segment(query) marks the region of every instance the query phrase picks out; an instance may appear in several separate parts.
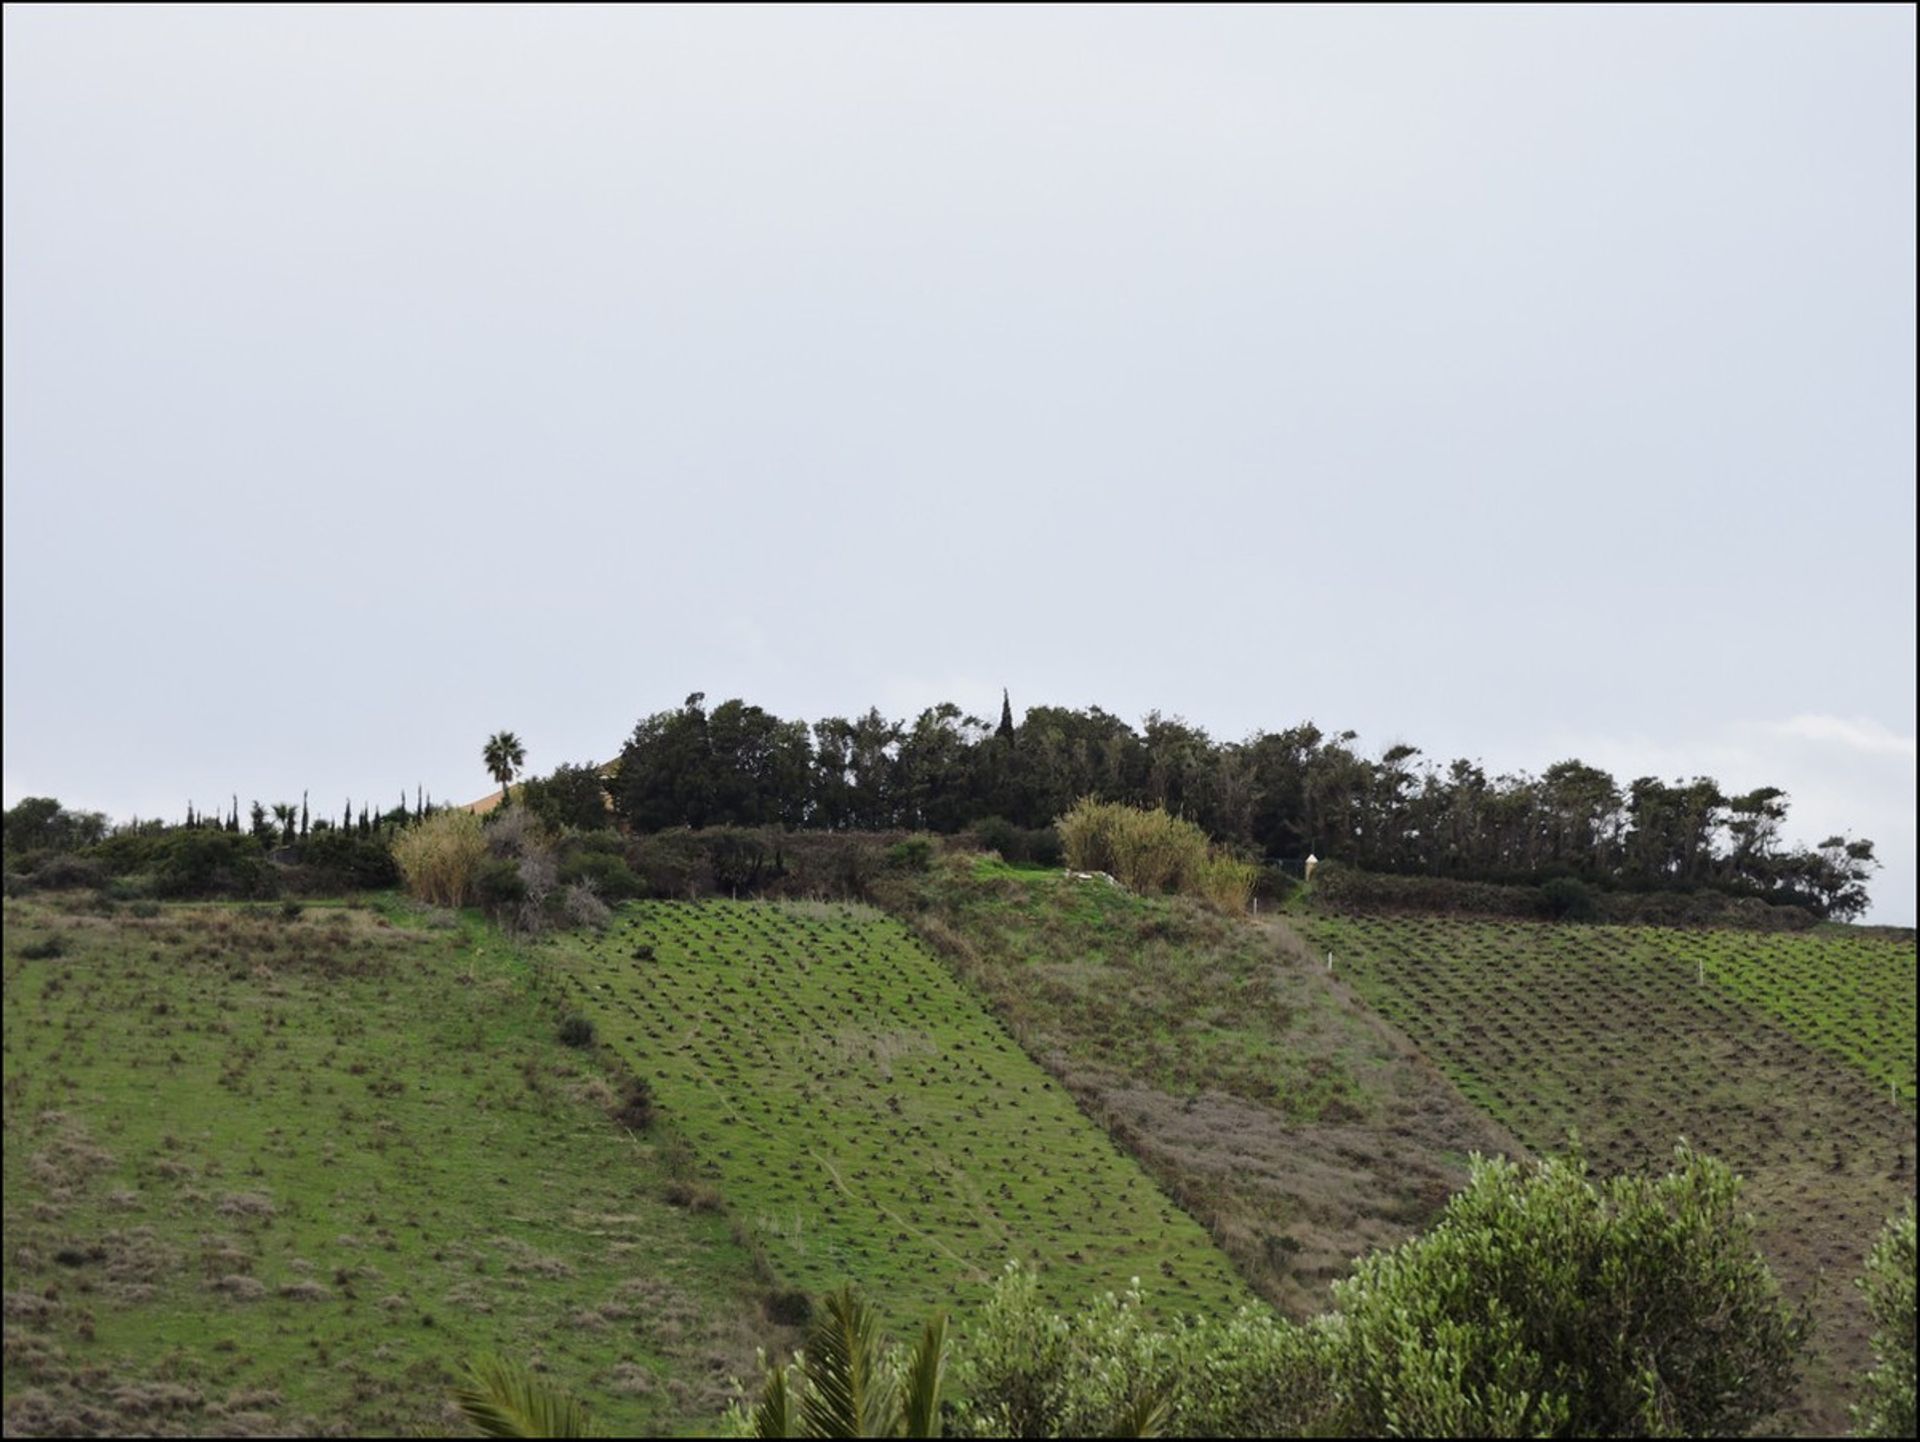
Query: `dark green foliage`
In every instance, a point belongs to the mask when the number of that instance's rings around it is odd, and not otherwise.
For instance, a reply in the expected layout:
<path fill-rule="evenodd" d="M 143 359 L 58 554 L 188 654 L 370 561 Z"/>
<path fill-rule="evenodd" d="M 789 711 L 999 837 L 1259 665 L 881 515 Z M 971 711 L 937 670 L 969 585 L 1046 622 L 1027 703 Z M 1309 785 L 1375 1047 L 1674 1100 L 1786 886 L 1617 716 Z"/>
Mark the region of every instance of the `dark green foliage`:
<path fill-rule="evenodd" d="M 233 897 L 247 899 L 270 899 L 279 892 L 279 875 L 253 839 L 222 831 L 181 829 L 154 839 L 150 852 L 154 894 L 170 898 Z"/>
<path fill-rule="evenodd" d="M 997 853 L 1010 864 L 1056 867 L 1064 862 L 1060 833 L 1051 825 L 1035 828 L 1019 827 L 1002 817 L 990 816 L 974 823 L 967 830 L 974 845 Z"/>
<path fill-rule="evenodd" d="M 38 889 L 57 890 L 96 887 L 105 879 L 106 870 L 98 860 L 66 854 L 55 854 L 40 862 L 31 873 L 33 885 Z"/>
<path fill-rule="evenodd" d="M 930 868 L 933 853 L 931 841 L 924 837 L 913 837 L 889 847 L 885 854 L 887 867 L 892 870 L 913 873 L 924 873 Z"/>
<path fill-rule="evenodd" d="M 579 765 L 562 764 L 546 777 L 527 779 L 521 782 L 515 799 L 517 804 L 530 810 L 556 831 L 569 827 L 584 831 L 606 828 L 610 814 L 608 792 L 599 767 L 588 761 Z"/>
<path fill-rule="evenodd" d="M 5 854 L 11 857 L 22 853 L 41 852 L 65 853 L 93 845 L 106 836 L 106 818 L 101 813 L 69 811 L 53 798 L 28 796 L 0 815 L 0 836 L 3 840 Z"/>
<path fill-rule="evenodd" d="M 785 863 L 778 835 L 735 828 L 722 828 L 705 832 L 703 839 L 716 890 L 721 894 L 751 895 L 784 875 Z"/>
<path fill-rule="evenodd" d="M 514 860 L 494 859 L 483 864 L 478 873 L 474 890 L 479 904 L 490 913 L 496 915 L 510 915 L 528 900 L 529 890 L 520 867 Z"/>
<path fill-rule="evenodd" d="M 1546 894 L 1547 886 L 1559 887 L 1563 905 L 1574 895 L 1570 888 L 1579 886 L 1585 897 L 1586 917 L 1568 914 L 1566 920 L 1590 919 L 1611 924 L 1682 926 L 1714 925 L 1773 931 L 1806 930 L 1819 922 L 1815 912 L 1793 904 L 1773 904 L 1756 897 L 1729 896 L 1714 891 L 1676 892 L 1599 891 L 1568 877 L 1540 886 L 1505 885 L 1445 877 L 1378 873 L 1331 861 L 1320 864 L 1313 878 L 1312 900 L 1316 909 L 1341 914 L 1406 914 L 1537 919 L 1555 914 Z"/>
<path fill-rule="evenodd" d="M 56 933 L 48 936 L 39 941 L 25 944 L 18 951 L 19 956 L 28 960 L 47 960 L 57 958 L 65 953 L 65 944 L 63 938 Z"/>
<path fill-rule="evenodd" d="M 1375 759 L 1356 750 L 1353 731 L 1329 735 L 1309 723 L 1224 743 L 1179 718 L 1150 713 L 1138 729 L 1099 708 L 1032 707 L 1016 731 L 1006 695 L 997 728 L 942 702 L 907 723 L 870 711 L 855 719 L 828 717 L 807 728 L 734 698 L 710 710 L 697 692 L 681 708 L 642 718 L 623 749 L 611 791 L 619 817 L 640 833 L 721 825 L 775 825 L 833 831 L 925 830 L 949 835 L 991 818 L 1023 830 L 1043 829 L 1084 797 L 1165 811 L 1194 823 L 1239 855 L 1300 863 L 1310 852 L 1373 872 L 1528 887 L 1558 875 L 1606 890 L 1718 894 L 1791 905 L 1841 919 L 1859 914 L 1876 861 L 1871 842 L 1836 836 L 1814 849 L 1787 850 L 1779 840 L 1787 802 L 1777 787 L 1729 798 L 1707 777 L 1672 783 L 1641 777 L 1624 788 L 1606 772 L 1571 759 L 1541 773 L 1492 777 L 1466 759 L 1438 767 L 1409 745 L 1390 746 Z M 1011 862 L 1056 863 L 1052 855 L 1015 856 L 1003 832 L 990 844 Z"/>
<path fill-rule="evenodd" d="M 483 747 L 483 763 L 494 780 L 502 789 L 502 805 L 511 804 L 510 783 L 525 761 L 525 746 L 514 732 L 500 731 L 490 737 Z"/>
<path fill-rule="evenodd" d="M 807 1325 L 812 1320 L 814 1309 L 812 1299 L 806 1291 L 798 1289 L 783 1289 L 768 1293 L 763 1302 L 763 1310 L 768 1320 L 778 1325 L 799 1327 Z"/>
<path fill-rule="evenodd" d="M 619 1124 L 633 1131 L 644 1131 L 650 1128 L 655 1118 L 655 1102 L 651 1085 L 645 1078 L 630 1075 L 624 1081 L 613 1114 Z M 591 1025 L 589 1021 L 589 1037 L 591 1037 Z"/>
<path fill-rule="evenodd" d="M 1598 906 L 1594 894 L 1585 884 L 1574 878 L 1560 877 L 1545 882 L 1539 889 L 1540 898 L 1546 915 L 1554 920 L 1573 921 L 1590 921 L 1598 916 Z"/>
<path fill-rule="evenodd" d="M 1853 1409 L 1858 1435 L 1891 1438 L 1914 1437 L 1916 1426 L 1916 1209 L 1910 1201 L 1903 1215 L 1890 1220 L 1868 1257 L 1865 1274 L 1856 1284 L 1863 1290 L 1874 1328 L 1871 1341 L 1877 1364 L 1864 1380 L 1864 1400 Z"/>
<path fill-rule="evenodd" d="M 582 883 L 590 886 L 599 897 L 610 904 L 645 895 L 646 888 L 622 857 L 602 851 L 578 851 L 561 863 L 558 875 L 562 885 Z"/>
<path fill-rule="evenodd" d="M 591 1047 L 595 1039 L 595 1028 L 591 1019 L 575 1011 L 563 1018 L 558 1029 L 558 1038 L 562 1044 L 570 1047 L 582 1049 Z"/>
<path fill-rule="evenodd" d="M 300 848 L 300 862 L 316 871 L 325 889 L 384 889 L 399 885 L 399 872 L 386 837 L 362 838 L 350 832 L 329 827 L 313 831 Z"/>
<path fill-rule="evenodd" d="M 1350 1279 L 1335 1286 L 1331 1338 L 1346 1430 L 1352 1435 L 1517 1436 L 1741 1435 L 1791 1399 L 1807 1323 L 1780 1300 L 1778 1286 L 1761 1258 L 1731 1170 L 1682 1146 L 1673 1171 L 1657 1179 L 1624 1175 L 1596 1185 L 1578 1160 L 1545 1162 L 1529 1169 L 1503 1160 L 1475 1160 L 1468 1186 L 1424 1236 L 1357 1262 Z"/>

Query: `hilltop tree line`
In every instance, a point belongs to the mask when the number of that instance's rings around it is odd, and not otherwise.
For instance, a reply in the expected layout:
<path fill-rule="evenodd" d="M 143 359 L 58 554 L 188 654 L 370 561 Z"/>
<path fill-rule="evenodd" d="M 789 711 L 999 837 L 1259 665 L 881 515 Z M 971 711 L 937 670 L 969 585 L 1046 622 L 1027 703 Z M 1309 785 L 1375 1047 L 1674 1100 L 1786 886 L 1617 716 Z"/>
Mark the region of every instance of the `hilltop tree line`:
<path fill-rule="evenodd" d="M 872 710 L 852 719 L 787 720 L 737 698 L 712 707 L 696 692 L 681 707 L 642 718 L 620 754 L 617 773 L 605 782 L 594 766 L 565 767 L 525 786 L 529 799 L 579 814 L 578 824 L 604 824 L 603 784 L 617 817 L 639 832 L 722 826 L 957 832 L 993 817 L 1022 828 L 1048 827 L 1084 796 L 1165 809 L 1247 856 L 1298 861 L 1310 853 L 1371 871 L 1525 885 L 1565 876 L 1610 889 L 1712 891 L 1801 906 L 1842 919 L 1865 910 L 1873 842 L 1835 834 L 1813 849 L 1784 845 L 1787 793 L 1771 786 L 1733 795 L 1706 776 L 1671 782 L 1647 775 L 1623 784 L 1605 771 L 1570 758 L 1541 772 L 1492 775 L 1466 758 L 1440 764 L 1405 743 L 1366 756 L 1350 731 L 1329 734 L 1311 723 L 1225 742 L 1176 717 L 1151 712 L 1139 728 L 1100 708 L 1033 707 L 1017 726 L 1006 698 L 997 727 L 944 702 L 907 723 Z"/>
<path fill-rule="evenodd" d="M 15 877 L 30 877 L 37 885 L 59 887 L 97 885 L 107 879 L 135 875 L 150 877 L 155 895 L 170 897 L 220 895 L 267 898 L 280 892 L 287 867 L 297 868 L 313 887 L 391 887 L 400 877 L 391 852 L 395 836 L 439 811 L 422 787 L 410 799 L 403 793 L 391 809 L 345 799 L 338 816 L 317 811 L 304 792 L 299 802 L 251 803 L 244 815 L 237 796 L 211 811 L 189 801 L 183 820 L 137 819 L 111 826 L 103 813 L 69 809 L 53 798 L 27 797 L 3 814 L 4 853 L 10 887 Z"/>

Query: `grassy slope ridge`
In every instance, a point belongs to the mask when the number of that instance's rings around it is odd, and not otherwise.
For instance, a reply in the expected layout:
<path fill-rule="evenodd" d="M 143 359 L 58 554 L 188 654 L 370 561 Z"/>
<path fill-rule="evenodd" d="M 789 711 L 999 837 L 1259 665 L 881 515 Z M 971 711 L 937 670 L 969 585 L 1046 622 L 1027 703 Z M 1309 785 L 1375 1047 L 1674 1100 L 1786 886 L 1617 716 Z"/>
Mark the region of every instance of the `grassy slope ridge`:
<path fill-rule="evenodd" d="M 1764 1247 L 1790 1293 L 1812 1304 L 1818 1325 L 1801 1423 L 1821 1431 L 1845 1426 L 1848 1388 L 1867 1363 L 1865 1313 L 1851 1281 L 1881 1223 L 1914 1193 L 1914 944 L 1831 929 L 1793 935 L 1430 919 L 1301 917 L 1295 922 L 1317 949 L 1334 951 L 1339 974 L 1418 1042 L 1473 1099 L 1535 1149 L 1562 1149 L 1573 1130 L 1597 1172 L 1658 1166 L 1682 1135 L 1743 1174 Z"/>
<path fill-rule="evenodd" d="M 977 987 L 1029 1050 L 1199 1217 L 1267 1299 L 1296 1316 L 1324 1309 L 1327 1285 L 1368 1247 L 1398 1243 L 1432 1220 L 1464 1175 L 1468 1151 L 1518 1153 L 1519 1144 L 1465 1101 L 1448 1081 L 1297 946 L 1261 924 L 1231 921 L 1183 900 L 1146 897 L 1053 872 L 1016 871 L 994 860 L 950 855 L 927 878 L 899 886 L 886 901 Z"/>
<path fill-rule="evenodd" d="M 611 1047 L 651 1083 L 661 1107 L 687 1131 L 712 1181 L 752 1227 L 784 1281 L 817 1292 L 848 1278 L 859 1281 L 903 1336 L 931 1311 L 972 1295 L 1012 1257 L 1038 1261 L 1048 1298 L 1067 1307 L 1140 1276 L 1159 1301 L 1218 1314 L 1253 1299 L 1203 1231 L 1093 1125 L 956 979 L 894 920 L 863 906 L 716 902 L 634 904 L 620 909 L 612 932 L 553 942 L 554 964 Z"/>
<path fill-rule="evenodd" d="M 272 910 L 171 906 L 152 919 L 62 914 L 37 901 L 5 903 L 5 1151 L 6 1429 L 9 1435 L 110 1431 L 229 1433 L 390 1432 L 439 1425 L 446 1381 L 472 1351 L 493 1348 L 536 1361 L 583 1395 L 614 1434 L 712 1425 L 727 1371 L 747 1372 L 761 1327 L 749 1260 L 721 1218 L 664 1205 L 662 1159 L 606 1119 L 589 1059 L 555 1044 L 551 1004 L 534 993 L 523 963 L 484 929 L 406 929 L 365 911 L 313 906 L 292 922 Z M 21 954 L 53 936 L 64 954 L 30 961 Z"/>

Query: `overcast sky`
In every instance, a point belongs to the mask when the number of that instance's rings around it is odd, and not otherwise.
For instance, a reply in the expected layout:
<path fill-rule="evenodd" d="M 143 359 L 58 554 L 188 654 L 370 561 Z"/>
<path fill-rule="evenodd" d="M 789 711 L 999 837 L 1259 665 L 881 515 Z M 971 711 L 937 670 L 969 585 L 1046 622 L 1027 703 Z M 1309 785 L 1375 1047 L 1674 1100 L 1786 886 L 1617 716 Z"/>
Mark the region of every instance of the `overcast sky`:
<path fill-rule="evenodd" d="M 1875 920 L 1915 921 L 1915 22 L 1912 8 L 670 10 L 8 7 L 5 12 L 4 789 L 131 815 L 251 798 L 485 794 L 484 737 L 516 729 L 535 769 L 613 754 L 638 717 L 701 690 L 807 718 L 955 700 L 984 715 L 1041 702 L 1176 712 L 1226 738 L 1303 719 L 1507 770 L 1578 756 L 1616 770 L 1788 787 L 1799 840 L 1847 829 L 1881 843 Z"/>

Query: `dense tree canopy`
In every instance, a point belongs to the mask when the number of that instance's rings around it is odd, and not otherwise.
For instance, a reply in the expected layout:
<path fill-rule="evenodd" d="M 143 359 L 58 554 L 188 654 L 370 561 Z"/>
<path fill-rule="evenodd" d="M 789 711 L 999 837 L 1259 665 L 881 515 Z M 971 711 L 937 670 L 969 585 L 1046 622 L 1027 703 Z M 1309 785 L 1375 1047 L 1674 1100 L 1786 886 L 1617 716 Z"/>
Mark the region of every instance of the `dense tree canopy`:
<path fill-rule="evenodd" d="M 1875 863 L 1872 842 L 1837 835 L 1817 848 L 1790 850 L 1780 841 L 1788 797 L 1774 786 L 1729 796 L 1711 778 L 1636 778 L 1627 783 L 1573 758 L 1540 773 L 1492 776 L 1467 758 L 1439 765 L 1406 743 L 1369 758 L 1351 731 L 1328 734 L 1309 722 L 1227 743 L 1178 718 L 1150 712 L 1139 728 L 1100 708 L 1033 707 L 1017 726 L 1007 702 L 998 727 L 942 702 L 909 721 L 891 721 L 874 708 L 859 717 L 790 722 L 736 698 L 709 709 L 696 692 L 681 707 L 642 718 L 622 752 L 610 790 L 618 817 L 638 830 L 734 825 L 953 832 L 994 816 L 1023 827 L 1045 827 L 1083 796 L 1165 808 L 1247 854 L 1294 860 L 1310 853 L 1378 871 L 1531 884 L 1557 876 L 1634 890 L 1711 890 L 1803 905 L 1838 918 L 1859 915 Z"/>

